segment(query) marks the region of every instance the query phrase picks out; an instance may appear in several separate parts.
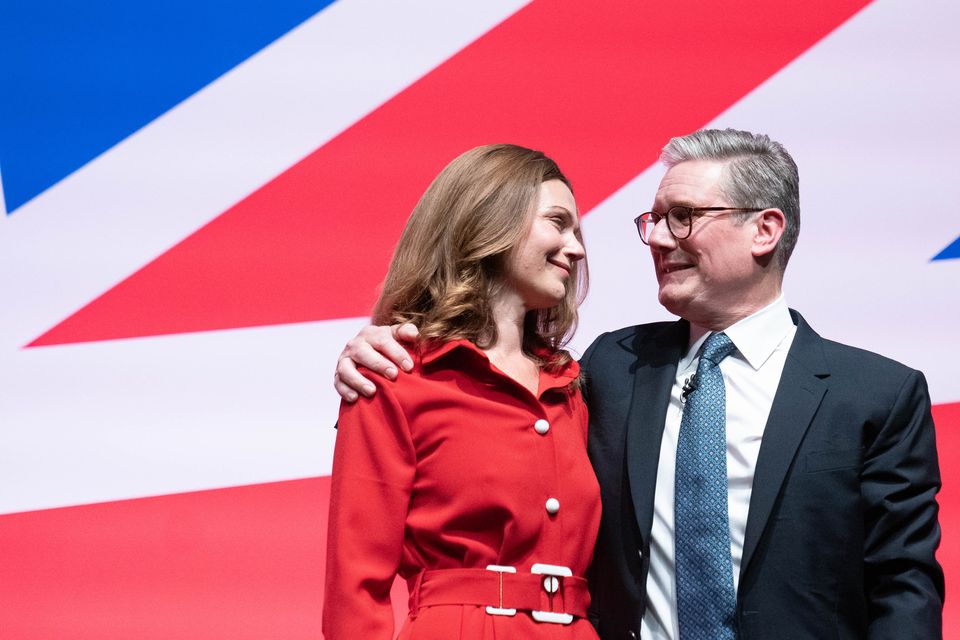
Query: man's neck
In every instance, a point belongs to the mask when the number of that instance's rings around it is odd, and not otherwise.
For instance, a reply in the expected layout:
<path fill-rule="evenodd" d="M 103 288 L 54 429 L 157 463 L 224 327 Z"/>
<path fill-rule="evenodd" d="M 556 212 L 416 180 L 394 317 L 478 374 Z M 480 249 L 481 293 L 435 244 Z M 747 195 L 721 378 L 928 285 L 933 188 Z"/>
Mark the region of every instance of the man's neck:
<path fill-rule="evenodd" d="M 719 311 L 710 315 L 698 316 L 681 316 L 692 324 L 702 327 L 710 331 L 723 331 L 734 324 L 752 315 L 769 306 L 782 296 L 780 281 L 759 289 L 751 291 L 749 297 L 739 298 Z"/>

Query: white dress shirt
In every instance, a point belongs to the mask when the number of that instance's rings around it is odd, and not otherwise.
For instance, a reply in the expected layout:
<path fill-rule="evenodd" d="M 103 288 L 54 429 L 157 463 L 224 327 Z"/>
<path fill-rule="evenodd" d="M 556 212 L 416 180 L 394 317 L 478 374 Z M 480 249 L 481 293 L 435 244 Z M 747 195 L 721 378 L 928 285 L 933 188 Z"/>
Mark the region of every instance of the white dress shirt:
<path fill-rule="evenodd" d="M 719 364 L 725 382 L 728 501 L 734 587 L 738 586 L 744 538 L 755 467 L 765 427 L 788 353 L 796 331 L 783 295 L 768 306 L 727 328 L 725 332 L 737 348 Z M 674 524 L 675 459 L 683 408 L 681 394 L 685 380 L 696 372 L 700 350 L 710 331 L 691 324 L 690 345 L 679 363 L 666 418 L 659 459 L 651 539 L 650 568 L 646 584 L 647 604 L 640 635 L 646 640 L 675 640 L 679 638 L 676 598 Z"/>

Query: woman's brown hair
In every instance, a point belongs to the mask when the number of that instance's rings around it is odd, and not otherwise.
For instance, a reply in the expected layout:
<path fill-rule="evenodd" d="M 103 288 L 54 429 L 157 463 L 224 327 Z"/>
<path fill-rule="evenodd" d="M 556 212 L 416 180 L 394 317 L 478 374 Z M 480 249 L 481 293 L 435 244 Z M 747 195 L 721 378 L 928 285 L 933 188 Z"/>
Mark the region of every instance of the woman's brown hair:
<path fill-rule="evenodd" d="M 397 246 L 373 316 L 373 324 L 414 323 L 424 341 L 466 338 L 482 349 L 494 345 L 498 338 L 490 304 L 503 281 L 505 266 L 529 230 L 541 183 L 556 179 L 571 186 L 555 162 L 541 152 L 514 145 L 500 144 L 476 147 L 455 158 L 432 182 L 411 213 Z M 588 288 L 586 260 L 574 262 L 564 298 L 556 307 L 529 311 L 525 320 L 523 350 L 550 370 L 561 368 L 571 358 L 562 348 L 575 330 L 579 305 Z"/>

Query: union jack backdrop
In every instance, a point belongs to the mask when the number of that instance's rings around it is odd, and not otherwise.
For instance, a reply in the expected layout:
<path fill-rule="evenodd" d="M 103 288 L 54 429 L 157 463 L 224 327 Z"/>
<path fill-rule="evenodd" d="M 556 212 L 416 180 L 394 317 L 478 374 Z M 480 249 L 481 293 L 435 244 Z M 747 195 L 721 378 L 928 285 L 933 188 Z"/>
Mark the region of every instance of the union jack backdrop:
<path fill-rule="evenodd" d="M 787 298 L 822 335 L 885 354 L 926 372 L 932 393 L 943 477 L 941 559 L 953 594 L 960 561 L 960 281 L 960 79 L 960 4 L 946 0 L 725 0 L 721 1 L 427 0 L 168 0 L 164 2 L 6 0 L 0 12 L 0 404 L 0 634 L 5 639 L 288 639 L 320 637 L 328 490 L 338 399 L 332 389 L 333 362 L 345 341 L 364 325 L 404 220 L 431 179 L 455 155 L 480 143 L 511 142 L 542 149 L 557 160 L 574 183 L 590 259 L 592 286 L 573 347 L 580 352 L 602 331 L 669 316 L 658 304 L 652 264 L 630 221 L 651 204 L 661 174 L 657 153 L 668 139 L 708 125 L 765 132 L 787 145 L 801 169 L 803 229 L 784 284 Z M 960 608 L 948 599 L 946 637 L 960 638 Z"/>

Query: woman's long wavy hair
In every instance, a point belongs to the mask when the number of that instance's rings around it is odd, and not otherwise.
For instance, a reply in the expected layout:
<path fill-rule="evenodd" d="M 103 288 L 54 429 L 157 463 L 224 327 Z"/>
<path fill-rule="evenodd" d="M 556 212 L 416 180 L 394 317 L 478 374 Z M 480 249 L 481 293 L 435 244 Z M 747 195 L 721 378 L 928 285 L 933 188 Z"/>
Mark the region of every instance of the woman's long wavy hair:
<path fill-rule="evenodd" d="M 543 153 L 515 145 L 500 144 L 477 147 L 457 157 L 434 179 L 412 212 L 397 245 L 373 315 L 374 324 L 413 323 L 420 329 L 421 342 L 466 338 L 481 348 L 491 347 L 499 340 L 490 304 L 504 281 L 506 265 L 526 236 L 531 225 L 542 182 L 557 179 L 570 186 L 557 164 Z M 523 351 L 549 370 L 558 370 L 571 359 L 563 349 L 576 327 L 579 307 L 587 288 L 587 260 L 574 262 L 564 298 L 556 307 L 530 311 L 525 318 Z"/>

